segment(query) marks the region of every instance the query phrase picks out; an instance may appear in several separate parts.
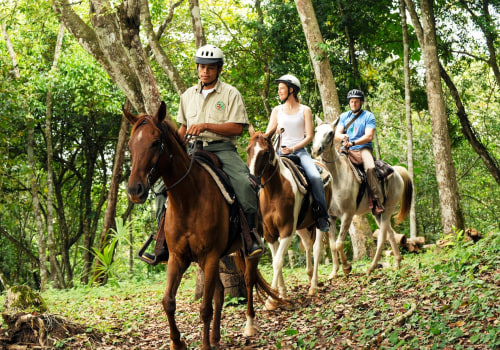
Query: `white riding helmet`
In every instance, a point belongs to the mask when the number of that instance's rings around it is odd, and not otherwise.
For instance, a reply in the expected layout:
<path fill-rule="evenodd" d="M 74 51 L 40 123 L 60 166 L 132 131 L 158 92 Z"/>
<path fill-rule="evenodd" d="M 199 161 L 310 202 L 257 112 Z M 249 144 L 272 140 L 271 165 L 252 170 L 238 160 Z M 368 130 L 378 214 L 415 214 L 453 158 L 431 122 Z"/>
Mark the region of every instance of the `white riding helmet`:
<path fill-rule="evenodd" d="M 284 83 L 288 86 L 291 87 L 289 86 L 293 87 L 295 92 L 298 93 L 301 88 L 301 85 L 299 80 L 294 76 L 290 74 L 287 74 L 280 77 L 280 78 L 275 80 L 276 83 Z"/>
<path fill-rule="evenodd" d="M 208 44 L 210 45 L 205 45 L 199 48 L 196 53 L 195 58 L 195 64 L 216 64 L 222 67 L 224 60 L 224 56 L 222 50 L 215 46 Z"/>

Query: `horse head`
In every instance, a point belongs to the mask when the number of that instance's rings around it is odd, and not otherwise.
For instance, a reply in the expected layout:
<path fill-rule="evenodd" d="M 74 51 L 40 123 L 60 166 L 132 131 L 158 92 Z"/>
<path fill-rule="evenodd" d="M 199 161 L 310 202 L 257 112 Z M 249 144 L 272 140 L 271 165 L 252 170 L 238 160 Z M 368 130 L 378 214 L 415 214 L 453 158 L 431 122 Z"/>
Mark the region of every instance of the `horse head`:
<path fill-rule="evenodd" d="M 253 130 L 250 130 L 251 139 L 247 148 L 247 155 L 248 153 L 247 161 L 250 171 L 250 173 L 258 177 L 262 177 L 270 165 L 274 165 L 276 162 L 276 154 L 274 150 L 270 135 L 262 133 L 261 131 L 253 132 Z"/>
<path fill-rule="evenodd" d="M 158 168 L 160 168 L 159 163 L 163 153 L 165 145 L 165 130 L 162 125 L 166 114 L 166 104 L 162 102 L 156 114 L 152 116 L 147 114 L 143 114 L 136 116 L 127 110 L 123 109 L 123 113 L 130 123 L 134 124 L 128 145 L 130 150 L 132 162 L 131 172 L 127 186 L 127 193 L 130 200 L 134 203 L 144 203 L 148 196 L 150 188 L 159 177 Z"/>
<path fill-rule="evenodd" d="M 315 129 L 312 146 L 312 156 L 317 157 L 321 155 L 325 150 L 332 146 L 334 141 L 335 131 L 336 122 L 332 123 L 324 122 L 321 119 L 317 118 L 317 125 Z"/>

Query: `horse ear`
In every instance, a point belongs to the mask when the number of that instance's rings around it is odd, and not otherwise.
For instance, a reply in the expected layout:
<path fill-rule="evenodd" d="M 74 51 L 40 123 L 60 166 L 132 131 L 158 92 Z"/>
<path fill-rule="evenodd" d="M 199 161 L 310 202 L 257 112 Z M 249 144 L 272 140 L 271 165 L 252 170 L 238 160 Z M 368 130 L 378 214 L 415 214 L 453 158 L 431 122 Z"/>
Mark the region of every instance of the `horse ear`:
<path fill-rule="evenodd" d="M 319 125 L 323 123 L 323 119 L 322 121 L 320 117 L 319 119 L 319 117 L 317 114 L 315 115 L 316 125 Z"/>
<path fill-rule="evenodd" d="M 163 102 L 162 100 L 157 113 L 156 116 L 158 118 L 158 122 L 161 123 L 165 119 L 166 113 L 166 105 L 164 101 Z"/>
<path fill-rule="evenodd" d="M 269 139 L 273 139 L 272 138 L 274 135 L 276 130 L 272 131 L 271 131 L 267 134 L 263 134 L 264 137 Z"/>
<path fill-rule="evenodd" d="M 124 107 L 122 109 L 123 112 L 128 121 L 132 124 L 135 124 L 138 119 L 137 116 L 136 116 L 127 110 L 124 105 Z"/>
<path fill-rule="evenodd" d="M 335 130 L 340 120 L 340 117 L 338 117 L 332 124 L 333 129 Z"/>
<path fill-rule="evenodd" d="M 253 124 L 249 124 L 249 127 L 248 128 L 250 137 L 251 137 L 255 134 L 255 130 Z"/>

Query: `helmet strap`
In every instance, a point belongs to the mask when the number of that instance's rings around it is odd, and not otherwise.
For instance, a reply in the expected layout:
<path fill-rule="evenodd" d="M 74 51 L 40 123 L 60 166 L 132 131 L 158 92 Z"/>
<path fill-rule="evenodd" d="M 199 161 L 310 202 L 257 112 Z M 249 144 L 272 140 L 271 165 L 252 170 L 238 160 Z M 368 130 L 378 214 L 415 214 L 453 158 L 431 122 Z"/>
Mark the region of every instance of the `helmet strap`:
<path fill-rule="evenodd" d="M 288 89 L 288 93 L 286 98 L 283 100 L 281 100 L 282 105 L 283 104 L 286 103 L 288 99 L 292 93 L 290 93 L 290 89 L 291 87 L 287 85 Z"/>

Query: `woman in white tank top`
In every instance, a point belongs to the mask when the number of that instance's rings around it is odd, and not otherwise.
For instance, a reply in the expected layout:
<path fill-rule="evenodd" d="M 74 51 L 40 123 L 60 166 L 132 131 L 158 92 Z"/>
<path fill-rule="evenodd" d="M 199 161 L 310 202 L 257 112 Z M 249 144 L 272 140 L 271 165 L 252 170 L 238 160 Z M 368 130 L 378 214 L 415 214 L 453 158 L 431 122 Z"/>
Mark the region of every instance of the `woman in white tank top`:
<path fill-rule="evenodd" d="M 280 154 L 283 155 L 293 154 L 299 157 L 301 164 L 305 171 L 310 183 L 313 197 L 319 208 L 319 210 L 316 220 L 319 229 L 324 232 L 328 232 L 329 228 L 329 220 L 323 184 L 319 172 L 305 146 L 312 142 L 314 129 L 311 108 L 300 103 L 298 98 L 298 94 L 301 86 L 299 81 L 295 76 L 287 74 L 274 81 L 278 84 L 278 94 L 282 104 L 273 109 L 267 129 L 266 133 L 272 132 L 281 133 L 281 147 Z"/>

